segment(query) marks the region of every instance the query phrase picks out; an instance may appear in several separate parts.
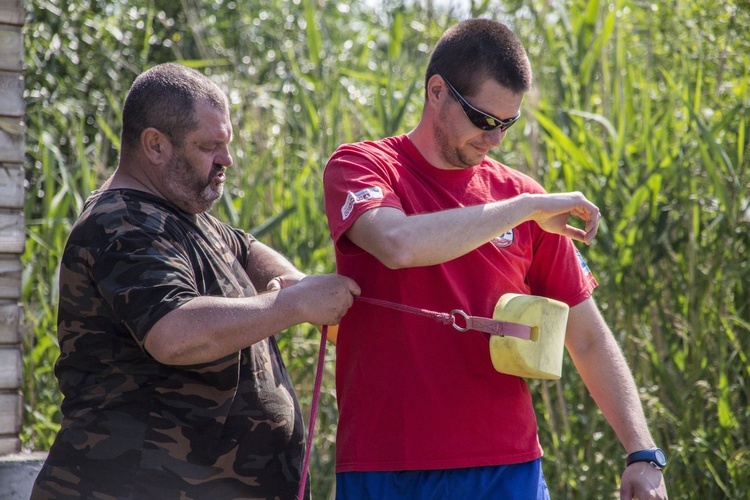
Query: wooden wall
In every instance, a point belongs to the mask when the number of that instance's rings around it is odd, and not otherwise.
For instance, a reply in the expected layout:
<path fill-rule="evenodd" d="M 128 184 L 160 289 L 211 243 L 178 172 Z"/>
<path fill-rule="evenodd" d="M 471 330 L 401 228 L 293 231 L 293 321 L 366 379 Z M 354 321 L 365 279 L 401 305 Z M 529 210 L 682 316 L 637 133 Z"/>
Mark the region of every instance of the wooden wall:
<path fill-rule="evenodd" d="M 22 424 L 22 401 L 21 388 L 23 376 L 22 351 L 20 329 L 21 307 L 19 302 L 21 290 L 21 265 L 20 256 L 24 248 L 24 173 L 23 169 L 25 140 L 24 122 L 23 38 L 22 27 L 24 23 L 25 13 L 22 0 L 0 0 L 0 455 L 15 453 L 21 450 L 19 435 Z"/>

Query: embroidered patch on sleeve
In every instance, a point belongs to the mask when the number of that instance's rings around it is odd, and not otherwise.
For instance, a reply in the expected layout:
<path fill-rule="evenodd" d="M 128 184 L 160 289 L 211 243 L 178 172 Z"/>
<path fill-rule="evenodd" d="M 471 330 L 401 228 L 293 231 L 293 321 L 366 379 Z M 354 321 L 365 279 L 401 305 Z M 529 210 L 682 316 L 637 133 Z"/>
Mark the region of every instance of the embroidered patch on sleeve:
<path fill-rule="evenodd" d="M 348 192 L 345 202 L 341 208 L 342 217 L 345 221 L 351 214 L 355 204 L 371 199 L 379 198 L 383 198 L 383 193 L 380 187 L 376 186 L 363 189 L 355 193 Z"/>
<path fill-rule="evenodd" d="M 587 275 L 591 273 L 590 269 L 581 253 L 576 249 L 576 253 L 579 261 L 579 263 L 584 274 L 585 275 Z"/>

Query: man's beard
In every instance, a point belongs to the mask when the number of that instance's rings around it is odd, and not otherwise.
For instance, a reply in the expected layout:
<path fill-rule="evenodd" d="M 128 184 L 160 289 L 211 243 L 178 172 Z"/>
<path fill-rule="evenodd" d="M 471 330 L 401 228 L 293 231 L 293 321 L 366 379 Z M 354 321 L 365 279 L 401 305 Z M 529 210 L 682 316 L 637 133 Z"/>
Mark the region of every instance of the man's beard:
<path fill-rule="evenodd" d="M 220 167 L 212 168 L 208 178 L 202 178 L 197 175 L 197 169 L 187 161 L 180 152 L 175 151 L 172 160 L 166 170 L 166 181 L 171 197 L 170 201 L 187 213 L 198 214 L 210 210 L 214 203 L 223 195 L 223 184 L 214 185 L 213 179 Z"/>
<path fill-rule="evenodd" d="M 433 125 L 433 133 L 436 139 L 441 157 L 446 162 L 454 168 L 465 169 L 475 166 L 481 162 L 481 157 L 478 161 L 476 157 L 472 157 L 459 148 L 450 145 L 448 134 L 443 125 L 448 118 L 445 108 L 439 112 L 439 121 Z"/>

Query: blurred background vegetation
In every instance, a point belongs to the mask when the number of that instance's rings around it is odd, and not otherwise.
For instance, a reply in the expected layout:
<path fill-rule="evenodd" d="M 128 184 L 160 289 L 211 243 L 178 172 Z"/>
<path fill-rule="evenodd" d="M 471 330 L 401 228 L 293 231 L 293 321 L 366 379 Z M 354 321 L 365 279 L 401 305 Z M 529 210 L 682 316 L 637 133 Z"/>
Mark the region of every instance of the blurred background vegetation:
<path fill-rule="evenodd" d="M 67 234 L 86 197 L 116 166 L 121 102 L 137 73 L 157 63 L 176 60 L 206 72 L 229 93 L 233 109 L 235 167 L 216 215 L 253 233 L 311 273 L 334 271 L 334 260 L 322 204 L 321 172 L 329 155 L 340 143 L 408 132 L 418 121 L 423 98 L 423 74 L 431 48 L 445 29 L 465 17 L 491 17 L 507 23 L 526 44 L 535 74 L 535 90 L 525 99 L 520 126 L 513 127 L 494 157 L 539 179 L 550 190 L 581 190 L 603 209 L 604 221 L 594 245 L 581 249 L 601 285 L 595 294 L 633 369 L 656 442 L 666 449 L 671 460 L 665 474 L 671 498 L 746 498 L 750 489 L 750 376 L 749 149 L 750 101 L 750 4 L 745 0 L 568 0 L 360 1 L 310 0 L 32 0 L 26 2 L 27 245 L 23 258 L 26 347 L 24 447 L 31 450 L 47 450 L 60 424 L 60 397 L 52 371 L 58 352 L 55 335 L 58 261 Z M 625 453 L 567 359 L 560 382 L 530 382 L 536 401 L 548 483 L 553 498 L 612 498 L 619 483 Z M 329 346 L 311 470 L 315 498 L 333 496 L 336 411 L 333 377 L 335 350 Z M 306 414 L 311 397 L 319 333 L 300 326 L 283 333 L 279 340 Z"/>

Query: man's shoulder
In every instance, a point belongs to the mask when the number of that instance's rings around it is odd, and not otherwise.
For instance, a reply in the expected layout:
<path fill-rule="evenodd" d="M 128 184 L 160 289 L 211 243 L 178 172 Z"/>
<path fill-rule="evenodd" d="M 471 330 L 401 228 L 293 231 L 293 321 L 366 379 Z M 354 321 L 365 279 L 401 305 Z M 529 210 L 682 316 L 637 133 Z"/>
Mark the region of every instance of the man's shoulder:
<path fill-rule="evenodd" d="M 84 209 L 81 215 L 82 218 L 91 214 L 95 214 L 98 216 L 104 216 L 110 214 L 122 215 L 124 213 L 136 214 L 141 213 L 149 213 L 169 211 L 169 207 L 165 201 L 158 197 L 149 193 L 144 192 L 131 189 L 109 189 L 107 190 L 95 191 L 90 194 L 84 205 Z"/>
<path fill-rule="evenodd" d="M 82 211 L 71 232 L 70 241 L 78 240 L 90 246 L 94 243 L 104 244 L 120 237 L 125 234 L 164 234 L 172 224 L 176 214 L 176 209 L 171 208 L 157 197 L 148 193 L 132 190 L 116 189 L 93 192 L 86 201 Z"/>
<path fill-rule="evenodd" d="M 331 160 L 348 156 L 361 157 L 395 157 L 403 152 L 406 135 L 401 135 L 384 138 L 379 140 L 363 141 L 343 144 L 338 147 L 331 157 Z"/>

